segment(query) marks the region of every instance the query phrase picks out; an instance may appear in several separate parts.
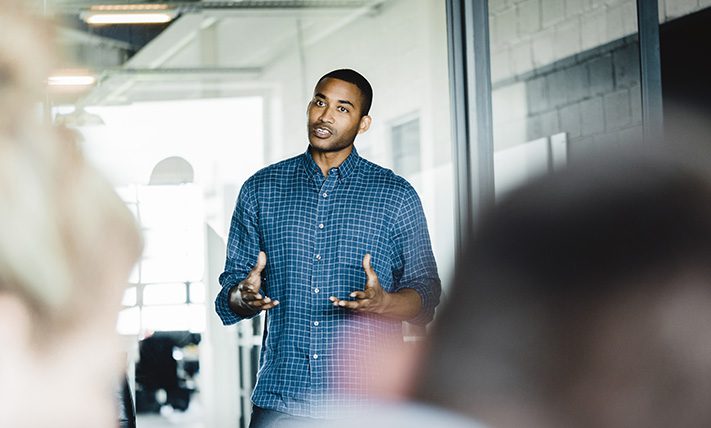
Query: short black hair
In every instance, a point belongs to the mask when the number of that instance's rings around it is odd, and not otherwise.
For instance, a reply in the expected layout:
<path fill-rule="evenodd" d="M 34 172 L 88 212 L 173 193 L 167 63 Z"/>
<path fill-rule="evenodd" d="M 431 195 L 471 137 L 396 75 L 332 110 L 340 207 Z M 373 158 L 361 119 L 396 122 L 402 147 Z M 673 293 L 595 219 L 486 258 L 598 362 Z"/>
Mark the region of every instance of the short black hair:
<path fill-rule="evenodd" d="M 373 91 L 371 85 L 365 77 L 356 71 L 351 69 L 339 69 L 327 73 L 318 80 L 317 85 L 327 78 L 331 78 L 341 80 L 353 84 L 358 87 L 361 93 L 361 116 L 367 116 L 372 105 Z"/>

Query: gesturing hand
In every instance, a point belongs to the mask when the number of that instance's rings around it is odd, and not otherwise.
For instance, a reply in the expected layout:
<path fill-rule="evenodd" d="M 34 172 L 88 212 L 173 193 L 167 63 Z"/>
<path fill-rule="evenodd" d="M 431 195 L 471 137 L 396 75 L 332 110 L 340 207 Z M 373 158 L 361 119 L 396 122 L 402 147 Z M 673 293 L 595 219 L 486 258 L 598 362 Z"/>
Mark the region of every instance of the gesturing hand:
<path fill-rule="evenodd" d="M 387 311 L 390 295 L 384 291 L 374 270 L 371 266 L 371 254 L 366 254 L 363 259 L 363 266 L 367 279 L 364 290 L 352 292 L 349 297 L 356 299 L 351 301 L 339 299 L 333 295 L 329 299 L 335 306 L 347 308 L 359 312 L 369 312 L 383 314 Z"/>
<path fill-rule="evenodd" d="M 261 281 L 261 274 L 266 265 L 267 258 L 265 252 L 260 252 L 256 264 L 245 279 L 240 282 L 235 288 L 237 292 L 232 292 L 231 297 L 231 302 L 239 308 L 251 312 L 262 310 L 269 310 L 279 304 L 279 301 L 270 299 L 269 297 L 260 295 Z"/>

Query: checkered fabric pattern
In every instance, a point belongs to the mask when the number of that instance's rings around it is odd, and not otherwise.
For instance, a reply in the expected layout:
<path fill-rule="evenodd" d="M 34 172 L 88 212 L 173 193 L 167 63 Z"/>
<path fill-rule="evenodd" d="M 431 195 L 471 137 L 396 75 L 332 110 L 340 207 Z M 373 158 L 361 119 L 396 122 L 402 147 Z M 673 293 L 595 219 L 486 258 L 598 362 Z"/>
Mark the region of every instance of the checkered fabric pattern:
<path fill-rule="evenodd" d="M 327 299 L 332 295 L 346 300 L 351 292 L 364 289 L 366 279 L 361 260 L 367 252 L 372 255 L 372 265 L 384 289 L 389 292 L 410 288 L 419 292 L 423 308 L 411 322 L 425 324 L 431 320 L 440 297 L 441 288 L 422 206 L 414 189 L 401 177 L 360 157 L 355 149 L 347 159 L 325 177 L 308 152 L 265 168 L 254 175 L 242 187 L 232 219 L 225 270 L 220 277 L 222 289 L 216 299 L 216 311 L 226 326 L 242 319 L 228 308 L 228 291 L 246 277 L 256 263 L 260 249 L 267 254 L 267 264 L 262 277 L 262 293 L 281 303 L 268 311 L 257 381 L 252 398 L 254 405 L 298 416 L 328 418 L 361 408 L 366 400 L 363 386 L 378 374 L 373 361 L 363 361 L 382 354 L 385 338 L 403 335 L 401 322 L 336 307 Z"/>

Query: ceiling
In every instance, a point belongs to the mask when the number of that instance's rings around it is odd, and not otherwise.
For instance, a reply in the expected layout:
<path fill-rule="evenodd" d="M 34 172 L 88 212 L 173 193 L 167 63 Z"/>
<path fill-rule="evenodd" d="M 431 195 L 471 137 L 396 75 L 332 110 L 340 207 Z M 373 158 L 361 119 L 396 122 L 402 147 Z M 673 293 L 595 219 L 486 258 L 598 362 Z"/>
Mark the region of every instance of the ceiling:
<path fill-rule="evenodd" d="M 99 77 L 98 85 L 87 92 L 74 94 L 74 98 L 64 95 L 61 103 L 112 104 L 166 98 L 193 98 L 212 89 L 229 87 L 241 91 L 257 90 L 260 84 L 259 77 L 263 70 L 287 52 L 314 44 L 353 20 L 366 14 L 375 14 L 386 0 L 253 0 L 231 1 L 200 0 L 151 2 L 127 0 L 31 0 L 36 10 L 53 18 L 59 25 L 59 42 L 67 59 L 66 68 L 87 68 Z M 177 18 L 169 24 L 90 26 L 80 20 L 80 14 L 94 5 L 142 5 L 165 4 L 177 12 Z"/>

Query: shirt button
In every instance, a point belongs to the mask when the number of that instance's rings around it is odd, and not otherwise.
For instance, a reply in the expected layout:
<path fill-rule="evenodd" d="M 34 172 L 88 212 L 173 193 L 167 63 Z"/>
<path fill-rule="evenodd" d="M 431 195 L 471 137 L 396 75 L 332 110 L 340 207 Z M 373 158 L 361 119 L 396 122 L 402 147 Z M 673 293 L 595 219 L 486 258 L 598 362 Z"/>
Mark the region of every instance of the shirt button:
<path fill-rule="evenodd" d="M 324 229 L 325 225 L 322 223 L 318 225 L 319 229 Z"/>
<path fill-rule="evenodd" d="M 315 257 L 316 260 L 321 260 L 321 255 L 319 254 L 318 253 Z"/>
<path fill-rule="evenodd" d="M 319 324 L 319 321 L 314 321 L 314 326 L 319 326 L 320 322 Z"/>
<path fill-rule="evenodd" d="M 318 294 L 320 291 L 320 289 L 319 288 L 315 288 L 314 290 L 315 291 L 313 292 Z"/>
<path fill-rule="evenodd" d="M 319 355 L 317 354 L 313 354 L 313 359 L 318 359 L 319 357 Z"/>
<path fill-rule="evenodd" d="M 329 193 L 325 192 L 321 195 L 325 198 L 327 198 L 328 194 Z"/>

